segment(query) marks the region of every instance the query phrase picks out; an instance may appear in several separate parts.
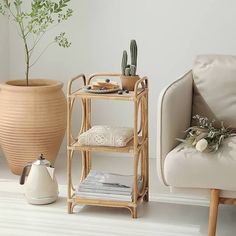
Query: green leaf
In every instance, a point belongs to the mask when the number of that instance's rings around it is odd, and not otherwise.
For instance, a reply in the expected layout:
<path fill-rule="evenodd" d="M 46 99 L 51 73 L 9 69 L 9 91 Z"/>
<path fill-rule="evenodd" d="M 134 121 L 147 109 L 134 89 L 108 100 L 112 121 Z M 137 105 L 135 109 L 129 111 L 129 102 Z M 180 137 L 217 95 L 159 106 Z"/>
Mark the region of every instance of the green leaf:
<path fill-rule="evenodd" d="M 65 37 L 65 32 L 61 32 L 63 33 L 59 33 L 61 34 L 55 37 L 55 42 L 57 42 L 60 47 L 67 48 L 71 46 L 71 42 L 67 41 L 69 40 Z"/>

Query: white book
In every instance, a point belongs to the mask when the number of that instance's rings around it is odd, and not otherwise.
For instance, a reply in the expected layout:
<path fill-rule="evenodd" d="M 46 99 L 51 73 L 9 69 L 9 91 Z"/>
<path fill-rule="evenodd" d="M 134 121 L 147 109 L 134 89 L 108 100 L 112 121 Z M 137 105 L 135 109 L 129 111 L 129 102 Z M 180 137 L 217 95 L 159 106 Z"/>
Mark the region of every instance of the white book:
<path fill-rule="evenodd" d="M 131 175 L 123 175 L 110 173 L 106 173 L 92 170 L 87 177 L 83 180 L 78 189 L 76 195 L 83 198 L 111 200 L 117 200 L 130 201 L 132 200 L 133 186 L 133 176 Z M 141 191 L 142 185 L 142 181 L 141 177 L 139 177 L 138 181 L 138 187 Z"/>
<path fill-rule="evenodd" d="M 128 192 L 125 192 L 114 190 L 99 189 L 93 188 L 87 188 L 79 187 L 78 193 L 79 192 L 83 192 L 84 194 L 84 192 L 92 194 L 91 193 L 111 194 L 124 195 L 128 196 L 126 195 L 132 195 L 132 190 Z"/>
<path fill-rule="evenodd" d="M 119 192 L 128 193 L 132 192 L 132 188 L 122 188 L 110 186 L 107 186 L 101 183 L 98 183 L 92 184 L 83 183 L 79 185 L 79 189 L 82 190 L 89 190 L 87 191 L 91 190 L 95 190 L 108 191 L 115 191 Z"/>
<path fill-rule="evenodd" d="M 132 196 L 130 195 L 127 196 L 125 195 L 109 194 L 95 193 L 90 194 L 92 193 L 80 192 L 78 192 L 77 196 L 84 198 L 96 199 L 113 200 L 117 200 L 130 201 L 132 200 Z"/>
<path fill-rule="evenodd" d="M 119 187 L 123 187 L 132 188 L 133 186 L 133 182 L 134 176 L 132 175 L 123 175 L 112 173 L 103 172 L 99 171 L 91 170 L 89 173 L 89 174 L 84 181 L 87 183 L 90 182 L 94 183 L 95 182 L 111 185 Z M 141 179 L 140 175 L 139 177 L 139 181 Z"/>

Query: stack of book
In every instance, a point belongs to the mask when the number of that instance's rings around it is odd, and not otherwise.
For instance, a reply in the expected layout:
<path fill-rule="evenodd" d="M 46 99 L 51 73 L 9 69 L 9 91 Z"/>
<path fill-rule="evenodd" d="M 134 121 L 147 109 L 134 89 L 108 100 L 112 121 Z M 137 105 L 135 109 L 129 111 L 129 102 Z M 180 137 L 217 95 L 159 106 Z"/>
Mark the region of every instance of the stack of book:
<path fill-rule="evenodd" d="M 88 198 L 99 199 L 110 200 L 131 201 L 133 192 L 133 185 L 134 175 L 123 175 L 111 173 L 102 172 L 93 170 L 91 170 L 86 178 L 82 182 L 79 186 L 76 195 L 82 198 Z M 138 180 L 138 188 L 141 189 L 142 187 L 142 179 L 139 175 Z"/>

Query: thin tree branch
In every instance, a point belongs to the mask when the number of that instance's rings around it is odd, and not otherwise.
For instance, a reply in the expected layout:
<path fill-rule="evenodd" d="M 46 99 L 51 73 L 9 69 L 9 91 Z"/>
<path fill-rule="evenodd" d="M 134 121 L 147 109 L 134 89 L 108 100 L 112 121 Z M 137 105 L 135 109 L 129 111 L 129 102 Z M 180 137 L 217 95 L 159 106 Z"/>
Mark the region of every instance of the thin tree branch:
<path fill-rule="evenodd" d="M 47 32 L 48 32 L 55 28 L 59 23 L 56 24 L 43 32 L 35 41 L 32 47 L 29 51 L 30 52 L 30 56 L 31 58 L 34 49 L 41 40 L 46 33 Z"/>
<path fill-rule="evenodd" d="M 36 59 L 29 67 L 30 68 L 36 64 L 41 57 L 45 52 L 52 44 L 57 43 L 54 41 L 50 43 L 49 43 L 40 54 Z"/>
<path fill-rule="evenodd" d="M 31 51 L 31 55 L 33 50 L 35 47 L 36 47 L 39 42 L 43 37 L 45 35 L 46 31 L 45 31 L 37 38 L 36 39 L 32 47 L 29 51 L 30 53 Z"/>
<path fill-rule="evenodd" d="M 19 24 L 23 39 L 25 48 L 25 54 L 26 58 L 25 56 L 26 62 L 26 73 L 25 71 L 26 77 L 26 85 L 28 86 L 29 82 L 28 84 L 29 78 L 29 68 L 30 62 L 29 51 L 28 44 L 24 30 L 25 29 L 24 26 L 23 18 L 21 21 L 17 21 Z M 21 15 L 22 14 L 21 9 L 19 6 L 16 6 L 16 10 L 18 15 Z"/>

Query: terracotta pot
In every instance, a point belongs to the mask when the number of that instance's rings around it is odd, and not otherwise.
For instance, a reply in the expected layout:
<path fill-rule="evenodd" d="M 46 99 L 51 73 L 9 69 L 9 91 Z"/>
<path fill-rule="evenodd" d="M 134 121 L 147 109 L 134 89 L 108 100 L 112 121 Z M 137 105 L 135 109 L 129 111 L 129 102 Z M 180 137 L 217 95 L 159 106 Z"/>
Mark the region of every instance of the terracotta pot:
<path fill-rule="evenodd" d="M 0 84 L 0 143 L 10 168 L 13 173 L 18 175 L 21 174 L 23 168 L 26 163 L 34 160 L 41 152 L 53 164 L 55 161 L 62 141 L 64 136 L 66 125 L 66 101 L 65 96 L 62 90 L 63 83 L 57 81 L 41 79 L 37 79 L 33 80 L 30 80 L 30 86 L 25 86 L 25 80 L 12 80 Z"/>
<path fill-rule="evenodd" d="M 136 82 L 141 78 L 137 75 L 135 76 L 127 76 L 121 75 L 121 79 L 122 89 L 132 91 L 134 91 L 134 89 Z"/>

